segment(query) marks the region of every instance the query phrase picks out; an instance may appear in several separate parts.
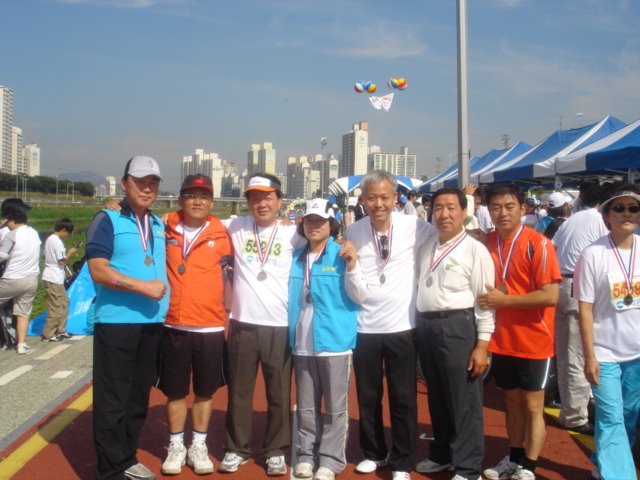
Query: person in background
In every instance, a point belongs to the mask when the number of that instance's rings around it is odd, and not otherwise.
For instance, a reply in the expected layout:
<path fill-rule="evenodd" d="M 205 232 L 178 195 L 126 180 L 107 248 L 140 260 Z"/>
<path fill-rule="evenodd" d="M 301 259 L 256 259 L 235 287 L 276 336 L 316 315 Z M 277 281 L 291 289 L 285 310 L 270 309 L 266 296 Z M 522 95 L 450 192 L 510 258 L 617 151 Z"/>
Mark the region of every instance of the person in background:
<path fill-rule="evenodd" d="M 583 209 L 570 217 L 560 227 L 553 239 L 563 280 L 560 286 L 560 294 L 555 315 L 555 345 L 558 385 L 561 403 L 559 421 L 565 428 L 585 434 L 593 434 L 594 426 L 589 420 L 588 407 L 591 395 L 591 388 L 584 374 L 584 357 L 579 329 L 578 300 L 572 297 L 575 265 L 585 248 L 609 233 L 598 210 L 603 189 L 597 183 L 585 191 L 582 200 Z"/>
<path fill-rule="evenodd" d="M 69 306 L 69 298 L 64 285 L 65 277 L 65 267 L 70 258 L 77 252 L 77 248 L 71 247 L 67 252 L 63 242 L 74 230 L 73 222 L 67 218 L 61 218 L 56 222 L 53 234 L 49 236 L 45 243 L 44 252 L 45 266 L 42 277 L 45 288 L 48 311 L 45 324 L 42 333 L 42 342 L 58 342 L 74 336 L 66 331 Z"/>
<path fill-rule="evenodd" d="M 309 245 L 294 254 L 289 285 L 289 340 L 293 353 L 296 384 L 298 432 L 299 443 L 297 455 L 298 461 L 293 471 L 295 478 L 309 478 L 313 476 L 315 480 L 331 480 L 346 467 L 346 442 L 348 435 L 348 395 L 350 382 L 352 350 L 356 342 L 358 305 L 366 298 L 368 291 L 358 267 L 355 246 L 342 248 L 335 242 L 341 225 L 333 216 L 333 209 L 326 200 L 318 198 L 308 202 L 303 221 L 298 227 L 298 233 L 309 241 Z"/>
<path fill-rule="evenodd" d="M 416 465 L 416 472 L 433 473 L 453 467 L 456 473 L 452 480 L 478 480 L 481 474 L 481 462 L 484 452 L 484 429 L 482 405 L 483 389 L 483 374 L 487 367 L 487 348 L 494 326 L 494 311 L 480 309 L 477 303 L 477 296 L 487 292 L 486 284 L 492 284 L 495 280 L 494 264 L 485 246 L 467 234 L 463 224 L 467 213 L 467 198 L 459 189 L 447 187 L 439 190 L 433 195 L 433 222 L 437 231 L 418 252 L 419 269 L 417 303 L 418 315 L 416 337 L 421 364 L 427 382 L 429 407 L 434 433 L 428 458 Z"/>
<path fill-rule="evenodd" d="M 356 222 L 368 215 L 362 200 L 362 196 L 361 194 L 358 198 L 357 203 L 354 210 L 355 218 Z"/>
<path fill-rule="evenodd" d="M 497 466 L 484 470 L 484 476 L 490 479 L 515 478 L 522 480 L 534 480 L 538 458 L 546 435 L 544 412 L 545 386 L 551 359 L 554 355 L 554 315 L 559 293 L 559 284 L 562 279 L 553 246 L 547 238 L 520 223 L 525 209 L 524 196 L 517 186 L 510 184 L 493 185 L 487 195 L 488 205 L 496 231 L 489 235 L 486 245 L 493 259 L 496 271 L 495 287 L 488 285 L 488 293 L 479 295 L 478 303 L 483 310 L 496 310 L 496 326 L 489 345 L 489 350 L 492 354 L 492 368 L 496 384 L 503 392 L 506 410 L 506 424 L 511 452 Z"/>
<path fill-rule="evenodd" d="M 93 360 L 93 426 L 97 460 L 97 479 L 155 480 L 156 476 L 137 460 L 138 439 L 148 412 L 150 390 L 157 373 L 157 364 L 162 328 L 168 308 L 168 288 L 164 224 L 148 209 L 156 199 L 162 178 L 157 162 L 148 156 L 135 156 L 127 162 L 120 184 L 125 196 L 121 203 L 121 211 L 103 210 L 96 215 L 88 228 L 86 254 L 90 273 L 96 289 Z"/>
<path fill-rule="evenodd" d="M 407 194 L 408 200 L 414 207 L 417 211 L 417 209 L 420 204 L 417 200 L 418 199 L 418 195 L 417 191 L 412 189 L 413 190 L 409 190 Z"/>
<path fill-rule="evenodd" d="M 486 197 L 487 185 L 482 185 L 474 191 L 475 214 L 478 220 L 478 228 L 482 230 L 485 234 L 489 234 L 495 230 L 489 211 L 486 204 Z"/>
<path fill-rule="evenodd" d="M 427 193 L 421 197 L 421 203 L 416 209 L 417 216 L 423 220 L 428 221 L 430 216 L 430 208 L 431 198 Z"/>
<path fill-rule="evenodd" d="M 168 215 L 166 230 L 167 246 L 167 269 L 171 295 L 161 343 L 161 362 L 159 387 L 167 397 L 166 409 L 169 432 L 169 445 L 167 457 L 162 466 L 162 475 L 178 475 L 186 462 L 199 475 L 213 473 L 214 466 L 208 455 L 206 442 L 212 411 L 212 396 L 224 383 L 222 362 L 225 340 L 226 313 L 223 305 L 226 279 L 225 268 L 232 253 L 231 242 L 225 228 L 217 218 L 209 213 L 214 204 L 212 179 L 205 174 L 187 175 L 183 182 L 178 200 L 181 210 Z M 188 409 L 186 398 L 190 391 L 190 382 L 193 386 L 194 399 L 191 411 L 193 433 L 191 445 L 187 450 L 184 441 L 184 432 Z"/>
<path fill-rule="evenodd" d="M 549 209 L 546 215 L 540 219 L 536 231 L 546 236 L 547 238 L 552 239 L 558 229 L 566 220 L 569 206 L 564 195 L 560 192 L 554 192 L 549 195 Z"/>
<path fill-rule="evenodd" d="M 16 324 L 17 344 L 16 351 L 19 355 L 31 353 L 31 349 L 26 342 L 29 319 L 37 289 L 39 270 L 39 261 L 41 241 L 37 231 L 27 225 L 27 214 L 19 207 L 14 205 L 6 207 L 5 212 L 6 225 L 10 231 L 4 237 L 0 246 L 0 262 L 7 262 L 6 268 L 0 281 L 0 311 L 8 301 L 13 300 L 13 313 L 16 317 Z"/>
<path fill-rule="evenodd" d="M 531 197 L 526 199 L 525 204 L 525 209 L 521 217 L 520 223 L 526 227 L 536 230 L 541 217 L 536 210 L 537 203 L 535 197 Z"/>
<path fill-rule="evenodd" d="M 579 319 L 585 362 L 584 372 L 587 380 L 592 386 L 596 409 L 595 420 L 595 444 L 593 478 L 619 480 L 636 478 L 636 470 L 631 450 L 636 438 L 636 428 L 640 405 L 640 258 L 637 254 L 640 238 L 633 232 L 640 224 L 640 190 L 634 185 L 628 184 L 617 190 L 598 207 L 609 233 L 586 248 L 578 260 L 575 270 L 574 297 L 579 301 Z"/>
<path fill-rule="evenodd" d="M 347 208 L 347 212 L 344 214 L 343 219 L 343 224 L 345 228 L 347 228 L 352 224 L 355 222 L 355 206 L 350 204 Z"/>

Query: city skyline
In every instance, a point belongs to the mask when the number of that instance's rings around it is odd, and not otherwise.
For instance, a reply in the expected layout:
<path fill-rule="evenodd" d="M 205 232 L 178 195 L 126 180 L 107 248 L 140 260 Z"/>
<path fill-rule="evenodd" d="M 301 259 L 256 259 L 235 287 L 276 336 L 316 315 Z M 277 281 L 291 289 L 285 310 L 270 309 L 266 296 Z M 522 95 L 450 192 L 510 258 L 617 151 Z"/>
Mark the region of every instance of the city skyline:
<path fill-rule="evenodd" d="M 457 149 L 455 0 L 410 1 L 397 5 L 375 0 L 329 0 L 315 3 L 301 0 L 248 1 L 213 3 L 195 0 L 5 0 L 0 26 L 0 41 L 9 46 L 0 58 L 0 83 L 14 90 L 13 124 L 22 129 L 24 144 L 37 143 L 41 149 L 41 175 L 54 176 L 67 171 L 90 171 L 102 176 L 118 175 L 127 159 L 138 153 L 156 157 L 166 180 L 163 190 L 178 190 L 181 157 L 197 148 L 219 153 L 220 158 L 243 166 L 252 144 L 272 143 L 277 151 L 275 172 L 286 172 L 288 157 L 342 154 L 342 137 L 355 122 L 369 122 L 369 143 L 388 153 L 406 145 L 417 158 L 417 175 L 435 175 L 437 156 L 446 166 Z M 535 145 L 559 128 L 570 129 L 594 123 L 610 114 L 629 124 L 640 116 L 639 3 L 629 1 L 581 0 L 480 0 L 468 2 L 470 133 L 471 154 L 478 156 L 503 146 L 503 134 L 510 137 L 510 146 L 520 141 Z M 365 93 L 356 93 L 352 86 L 359 81 L 377 83 L 377 96 L 390 92 L 385 83 L 391 77 L 405 77 L 408 89 L 397 92 L 389 112 L 373 109 Z"/>

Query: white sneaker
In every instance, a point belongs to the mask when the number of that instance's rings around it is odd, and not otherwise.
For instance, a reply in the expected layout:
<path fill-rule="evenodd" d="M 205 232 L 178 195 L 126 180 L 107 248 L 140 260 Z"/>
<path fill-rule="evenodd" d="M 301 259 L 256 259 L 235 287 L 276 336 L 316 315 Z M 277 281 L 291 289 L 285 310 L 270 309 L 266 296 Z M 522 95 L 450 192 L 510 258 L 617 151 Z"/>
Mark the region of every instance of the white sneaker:
<path fill-rule="evenodd" d="M 392 474 L 392 480 L 410 480 L 410 474 L 409 472 L 397 471 L 393 471 Z"/>
<path fill-rule="evenodd" d="M 187 462 L 189 466 L 191 466 L 196 474 L 201 475 L 213 473 L 214 469 L 213 463 L 208 456 L 208 450 L 206 444 L 203 442 L 196 442 L 188 449 L 187 458 Z"/>
<path fill-rule="evenodd" d="M 245 459 L 234 452 L 226 452 L 225 456 L 222 462 L 219 466 L 218 470 L 219 472 L 232 473 L 237 471 L 239 466 L 247 463 L 249 459 Z"/>
<path fill-rule="evenodd" d="M 305 462 L 301 462 L 296 465 L 294 469 L 294 477 L 299 478 L 309 478 L 313 476 L 313 471 L 314 465 Z"/>
<path fill-rule="evenodd" d="M 456 474 L 452 479 L 453 480 L 467 480 L 466 478 L 461 476 L 461 475 Z"/>
<path fill-rule="evenodd" d="M 360 462 L 356 467 L 356 471 L 360 473 L 370 473 L 374 472 L 378 468 L 387 466 L 389 461 L 389 454 L 382 460 L 372 460 L 366 459 Z"/>
<path fill-rule="evenodd" d="M 334 480 L 335 478 L 335 473 L 329 469 L 325 467 L 320 467 L 317 471 L 314 477 L 314 480 Z"/>
<path fill-rule="evenodd" d="M 511 462 L 508 455 L 502 459 L 499 464 L 495 467 L 484 470 L 483 475 L 487 478 L 493 480 L 504 480 L 509 479 L 518 480 L 518 477 L 521 466 L 520 466 L 513 462 Z"/>
<path fill-rule="evenodd" d="M 518 480 L 535 480 L 535 476 L 534 473 L 529 470 L 522 468 L 520 468 L 518 475 Z"/>
<path fill-rule="evenodd" d="M 156 480 L 156 475 L 151 472 L 147 467 L 140 463 L 138 463 L 125 470 L 124 475 L 126 480 Z"/>
<path fill-rule="evenodd" d="M 161 471 L 163 475 L 176 475 L 181 473 L 182 468 L 186 462 L 187 448 L 180 442 L 171 442 L 168 449 L 168 455 L 162 466 Z"/>
<path fill-rule="evenodd" d="M 32 350 L 31 349 L 28 345 L 24 344 L 26 345 L 18 345 L 16 348 L 17 354 L 20 355 L 27 354 L 31 353 Z"/>
<path fill-rule="evenodd" d="M 273 456 L 267 459 L 266 464 L 267 462 L 267 475 L 272 476 L 281 476 L 287 474 L 287 469 L 284 456 L 280 455 L 281 456 Z"/>
<path fill-rule="evenodd" d="M 415 470 L 420 473 L 433 473 L 442 471 L 446 469 L 452 470 L 451 463 L 440 464 L 431 460 L 427 458 L 423 461 L 417 464 Z"/>

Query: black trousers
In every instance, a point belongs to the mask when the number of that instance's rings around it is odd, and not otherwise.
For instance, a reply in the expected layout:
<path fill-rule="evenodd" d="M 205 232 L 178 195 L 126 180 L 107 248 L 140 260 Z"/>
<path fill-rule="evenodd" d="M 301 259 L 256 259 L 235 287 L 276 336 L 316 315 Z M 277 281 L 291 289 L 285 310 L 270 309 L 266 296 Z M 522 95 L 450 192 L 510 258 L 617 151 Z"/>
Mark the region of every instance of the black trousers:
<path fill-rule="evenodd" d="M 123 480 L 125 470 L 138 462 L 136 456 L 139 436 L 147 414 L 150 390 L 156 376 L 162 323 L 146 324 L 108 324 L 96 323 L 94 328 L 93 375 L 93 419 L 94 439 L 97 456 L 97 480 Z"/>
<path fill-rule="evenodd" d="M 419 318 L 417 326 L 417 343 L 422 368 L 427 382 L 429 407 L 435 440 L 430 443 L 429 459 L 440 464 L 452 463 L 457 474 L 471 480 L 480 478 L 481 461 L 484 453 L 484 429 L 482 403 L 483 397 L 483 376 L 472 378 L 467 370 L 469 358 L 477 343 L 477 332 L 473 312 L 469 311 L 458 312 L 446 318 L 427 319 Z"/>
<path fill-rule="evenodd" d="M 416 360 L 416 354 L 413 330 L 386 334 L 374 334 L 358 333 L 356 348 L 354 349 L 353 360 L 360 417 L 360 444 L 366 459 L 380 460 L 385 458 L 388 452 L 384 434 L 382 397 L 384 392 L 383 379 L 386 373 L 392 436 L 392 446 L 389 466 L 394 471 L 411 472 L 414 468 L 417 440 Z"/>

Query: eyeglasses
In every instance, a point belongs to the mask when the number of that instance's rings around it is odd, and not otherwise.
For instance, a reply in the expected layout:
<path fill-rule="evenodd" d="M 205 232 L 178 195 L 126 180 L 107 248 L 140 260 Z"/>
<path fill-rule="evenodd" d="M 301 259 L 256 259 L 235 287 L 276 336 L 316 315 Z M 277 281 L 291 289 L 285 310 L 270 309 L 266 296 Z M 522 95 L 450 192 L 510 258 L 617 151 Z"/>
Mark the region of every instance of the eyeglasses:
<path fill-rule="evenodd" d="M 181 195 L 184 200 L 193 200 L 210 201 L 213 199 L 212 197 L 199 195 L 191 194 L 183 194 Z"/>
<path fill-rule="evenodd" d="M 386 235 L 382 235 L 379 237 L 380 249 L 380 253 L 383 260 L 386 260 L 389 255 L 389 245 L 388 238 Z"/>
<path fill-rule="evenodd" d="M 640 205 L 636 205 L 626 206 L 622 204 L 617 204 L 612 207 L 613 211 L 617 213 L 622 213 L 626 211 L 633 214 L 640 212 Z"/>

